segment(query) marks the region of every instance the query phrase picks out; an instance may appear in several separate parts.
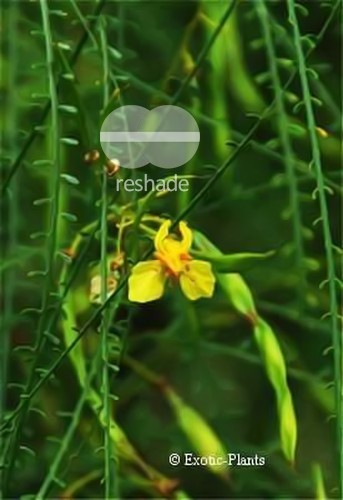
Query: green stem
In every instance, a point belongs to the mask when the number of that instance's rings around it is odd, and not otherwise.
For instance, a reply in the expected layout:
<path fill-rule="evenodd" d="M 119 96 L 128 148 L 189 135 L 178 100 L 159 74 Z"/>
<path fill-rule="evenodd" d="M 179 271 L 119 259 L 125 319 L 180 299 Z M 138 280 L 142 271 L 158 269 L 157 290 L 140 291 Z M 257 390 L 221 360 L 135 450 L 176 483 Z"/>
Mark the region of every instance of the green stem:
<path fill-rule="evenodd" d="M 6 410 L 8 377 L 9 373 L 9 359 L 11 343 L 10 339 L 15 312 L 14 306 L 15 302 L 14 287 L 16 274 L 14 269 L 11 267 L 8 269 L 4 269 L 2 273 L 0 282 L 2 286 L 3 294 L 3 314 L 0 323 L 2 333 L 0 336 L 0 423 L 4 422 Z M 14 156 L 16 149 L 16 141 L 18 122 L 18 102 L 16 93 L 16 89 L 18 65 L 18 52 L 17 39 L 10 35 L 18 30 L 18 13 L 17 4 L 13 4 L 8 10 L 8 21 L 9 67 L 7 85 L 8 96 L 7 119 L 7 123 L 9 134 L 9 153 Z M 5 215 L 3 222 L 9 235 L 8 243 L 1 247 L 1 255 L 3 249 L 3 262 L 7 262 L 7 257 L 11 257 L 17 251 L 19 222 L 18 213 L 19 192 L 18 191 L 19 185 L 16 181 L 12 186 L 10 202 L 8 204 L 8 211 Z M 0 466 L 0 499 L 6 498 L 3 489 L 4 469 Z M 4 435 L 0 435 L 0 450 L 5 449 L 6 440 Z M 4 214 L 1 210 L 1 220 Z"/>
<path fill-rule="evenodd" d="M 118 498 L 117 484 L 116 461 L 114 457 L 114 444 L 110 434 L 111 430 L 111 407 L 110 392 L 109 371 L 108 334 L 110 317 L 108 309 L 104 309 L 100 328 L 101 342 L 102 382 L 101 390 L 104 419 L 104 473 L 105 499 Z M 103 168 L 102 179 L 101 206 L 101 239 L 100 243 L 101 249 L 100 265 L 101 283 L 101 289 L 100 296 L 102 304 L 106 301 L 108 292 L 108 275 L 107 252 L 108 224 L 107 226 L 108 197 L 108 176 L 106 168 Z M 103 60 L 103 83 L 104 87 L 103 110 L 108 103 L 110 91 L 109 86 L 109 64 L 107 47 L 106 26 L 102 18 L 100 28 L 101 45 L 101 49 Z"/>
<path fill-rule="evenodd" d="M 178 90 L 175 94 L 172 99 L 172 104 L 176 104 L 179 100 L 184 91 L 192 80 L 196 74 L 199 68 L 206 58 L 211 48 L 228 20 L 233 13 L 234 9 L 238 2 L 238 0 L 232 0 L 231 2 L 225 11 L 220 21 L 213 32 L 208 41 L 200 52 L 194 66 L 185 79 L 182 83 Z"/>
<path fill-rule="evenodd" d="M 297 287 L 297 294 L 300 305 L 303 302 L 307 286 L 304 259 L 304 248 L 302 236 L 301 217 L 301 210 L 297 192 L 297 183 L 296 174 L 294 168 L 294 153 L 287 125 L 288 121 L 287 115 L 284 103 L 284 98 L 282 92 L 282 87 L 278 69 L 275 50 L 270 26 L 269 15 L 264 0 L 259 0 L 256 4 L 262 27 L 264 37 L 266 42 L 266 46 L 275 97 L 278 127 L 284 155 L 283 156 L 288 180 L 289 190 L 289 198 L 293 228 L 293 235 L 295 247 L 295 262 L 299 278 L 299 287 Z"/>
<path fill-rule="evenodd" d="M 40 118 L 32 129 L 21 150 L 11 167 L 9 172 L 2 186 L 2 193 L 5 193 L 18 169 L 22 164 L 31 146 L 39 135 L 38 127 L 43 124 L 50 112 L 52 103 L 49 101 L 44 108 Z M 71 57 L 69 62 L 71 66 L 75 65 L 88 39 L 88 31 L 85 31 L 80 40 L 74 52 Z M 89 24 L 89 30 L 91 31 L 96 24 L 98 17 L 105 5 L 106 0 L 100 0 L 97 5 L 92 16 L 92 18 Z"/>
<path fill-rule="evenodd" d="M 52 167 L 54 171 L 51 180 L 50 193 L 51 201 L 48 225 L 48 234 L 45 276 L 41 308 L 41 313 L 38 326 L 34 348 L 35 354 L 30 373 L 26 386 L 25 393 L 29 392 L 35 379 L 39 355 L 43 348 L 45 343 L 45 338 L 44 333 L 48 311 L 51 300 L 51 292 L 54 286 L 54 266 L 56 250 L 58 217 L 59 212 L 60 176 L 61 164 L 60 160 L 59 127 L 58 99 L 54 71 L 54 63 L 53 42 L 49 16 L 49 11 L 48 6 L 45 0 L 40 0 L 40 5 L 43 23 L 43 28 L 45 36 L 46 62 L 48 70 L 49 92 L 51 103 L 51 157 Z M 7 452 L 7 466 L 4 484 L 6 488 L 14 465 L 16 451 L 18 447 L 21 434 L 26 415 L 30 405 L 30 400 L 27 400 L 21 410 L 17 423 L 9 441 Z"/>
<path fill-rule="evenodd" d="M 326 87 L 324 83 L 319 79 L 313 82 L 314 87 L 318 94 L 321 98 L 327 107 L 330 111 L 334 120 L 335 120 L 334 125 L 339 123 L 341 113 L 339 107 Z M 290 57 L 293 58 L 294 54 L 294 46 L 293 41 L 291 37 L 286 29 L 284 29 L 283 35 L 278 38 L 285 48 Z M 268 12 L 269 20 L 269 25 L 272 20 L 272 27 L 275 31 L 281 27 L 278 21 L 274 15 L 270 11 Z"/>
<path fill-rule="evenodd" d="M 343 401 L 342 384 L 343 370 L 342 341 L 338 321 L 338 314 L 339 314 L 336 290 L 336 283 L 337 279 L 334 258 L 334 253 L 330 226 L 324 179 L 322 170 L 321 155 L 316 132 L 316 125 L 307 73 L 306 61 L 303 52 L 301 41 L 301 35 L 295 10 L 294 0 L 287 0 L 289 15 L 289 19 L 293 27 L 294 42 L 295 46 L 300 79 L 305 107 L 312 153 L 312 165 L 315 172 L 317 183 L 316 192 L 318 195 L 323 231 L 326 258 L 327 262 L 327 281 L 329 289 L 330 307 L 330 315 L 334 352 L 335 399 L 337 425 L 338 445 L 339 486 L 340 490 L 340 498 L 343 494 Z"/>
<path fill-rule="evenodd" d="M 73 437 L 76 431 L 80 421 L 82 410 L 87 400 L 91 382 L 95 375 L 97 370 L 97 358 L 95 358 L 92 368 L 85 380 L 81 395 L 72 413 L 72 418 L 66 432 L 61 440 L 61 444 L 52 462 L 49 466 L 48 472 L 36 496 L 37 500 L 43 500 L 47 495 L 52 485 L 56 480 L 59 469 L 72 442 Z"/>

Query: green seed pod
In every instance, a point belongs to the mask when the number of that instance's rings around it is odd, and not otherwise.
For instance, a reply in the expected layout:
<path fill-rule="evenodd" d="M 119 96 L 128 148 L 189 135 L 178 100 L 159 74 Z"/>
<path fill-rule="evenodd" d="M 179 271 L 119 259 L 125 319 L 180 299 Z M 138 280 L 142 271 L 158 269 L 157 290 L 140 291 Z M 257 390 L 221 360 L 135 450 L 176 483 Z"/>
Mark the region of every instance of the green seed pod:
<path fill-rule="evenodd" d="M 213 457 L 213 461 L 209 460 L 206 465 L 211 472 L 227 480 L 229 475 L 227 465 L 216 460 L 221 458 L 227 460 L 227 451 L 216 434 L 209 425 L 199 413 L 185 403 L 175 392 L 172 388 L 168 387 L 165 390 L 165 394 L 173 410 L 178 423 L 180 427 L 187 437 L 193 448 L 199 457 Z"/>
<path fill-rule="evenodd" d="M 323 477 L 322 469 L 318 463 L 313 463 L 312 468 L 312 474 L 315 492 L 315 499 L 318 500 L 326 500 L 328 497 L 325 490 L 324 478 Z"/>
<path fill-rule="evenodd" d="M 255 307 L 252 295 L 250 290 L 240 275 L 235 273 L 231 273 L 229 274 L 218 274 L 218 280 L 223 290 L 234 307 L 236 309 L 241 313 L 246 316 L 250 317 L 256 315 Z"/>
<path fill-rule="evenodd" d="M 223 274 L 217 273 L 217 279 L 223 291 L 235 309 L 242 314 L 250 321 L 253 326 L 255 339 L 258 345 L 266 372 L 276 394 L 279 419 L 280 438 L 282 450 L 285 456 L 290 462 L 294 462 L 295 451 L 297 439 L 297 425 L 292 398 L 287 382 L 286 367 L 283 355 L 276 337 L 272 329 L 263 319 L 258 316 L 250 289 L 242 277 L 238 274 Z M 206 251 L 213 255 L 218 256 L 222 255 L 219 249 L 214 246 L 203 234 L 197 232 L 195 240 L 197 247 L 202 251 Z"/>
<path fill-rule="evenodd" d="M 259 317 L 257 323 L 254 329 L 254 335 L 262 356 L 264 364 L 268 377 L 274 388 L 277 397 L 280 426 L 280 436 L 282 449 L 286 457 L 292 463 L 294 459 L 297 437 L 297 424 L 291 394 L 287 382 L 285 362 L 280 347 L 273 331 L 269 325 Z"/>

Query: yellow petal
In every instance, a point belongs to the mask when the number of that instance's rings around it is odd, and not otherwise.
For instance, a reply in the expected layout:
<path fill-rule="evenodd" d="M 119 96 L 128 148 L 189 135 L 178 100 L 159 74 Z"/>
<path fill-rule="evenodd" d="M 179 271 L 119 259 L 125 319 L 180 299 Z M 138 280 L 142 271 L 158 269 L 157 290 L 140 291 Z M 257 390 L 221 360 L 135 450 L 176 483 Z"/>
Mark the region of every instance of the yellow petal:
<path fill-rule="evenodd" d="M 161 263 L 156 260 L 151 261 L 140 262 L 133 267 L 131 275 L 128 282 L 129 290 L 129 301 L 143 303 L 159 299 L 163 295 L 165 280 L 166 278 Z"/>
<path fill-rule="evenodd" d="M 154 244 L 157 251 L 162 253 L 164 250 L 164 244 L 163 246 L 164 241 L 168 235 L 169 233 L 169 229 L 171 225 L 171 220 L 167 220 L 162 223 L 162 224 L 157 232 L 154 240 Z"/>
<path fill-rule="evenodd" d="M 210 263 L 203 261 L 194 260 L 184 264 L 184 269 L 180 277 L 180 285 L 183 292 L 189 300 L 196 300 L 202 297 L 211 297 L 214 291 L 215 279 Z"/>
<path fill-rule="evenodd" d="M 190 230 L 185 222 L 181 221 L 179 224 L 179 228 L 182 238 L 181 242 L 182 250 L 187 254 L 192 244 L 193 234 L 192 236 L 192 231 Z"/>

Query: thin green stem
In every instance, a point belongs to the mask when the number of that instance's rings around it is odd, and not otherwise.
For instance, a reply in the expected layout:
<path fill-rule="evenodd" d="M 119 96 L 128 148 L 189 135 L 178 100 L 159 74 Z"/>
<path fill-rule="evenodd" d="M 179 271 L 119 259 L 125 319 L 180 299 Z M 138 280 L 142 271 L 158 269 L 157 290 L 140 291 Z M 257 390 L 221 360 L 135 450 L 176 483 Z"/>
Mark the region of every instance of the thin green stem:
<path fill-rule="evenodd" d="M 172 104 L 177 103 L 183 93 L 196 74 L 199 69 L 201 65 L 205 60 L 211 48 L 215 42 L 220 33 L 233 12 L 239 0 L 232 0 L 231 2 L 225 11 L 219 23 L 218 24 L 197 58 L 194 66 L 185 79 L 182 83 L 178 90 L 175 94 L 172 99 Z"/>
<path fill-rule="evenodd" d="M 28 392 L 32 385 L 36 376 L 37 361 L 45 341 L 44 332 L 46 323 L 46 319 L 51 299 L 51 292 L 54 286 L 54 268 L 57 238 L 57 230 L 59 211 L 60 178 L 61 166 L 60 157 L 58 100 L 54 70 L 54 63 L 53 42 L 49 16 L 49 10 L 45 0 L 40 0 L 40 5 L 43 23 L 43 28 L 45 36 L 46 60 L 48 72 L 49 92 L 51 103 L 51 137 L 50 154 L 53 171 L 53 175 L 51 176 L 50 195 L 51 200 L 48 224 L 48 232 L 45 277 L 42 298 L 41 311 L 34 348 L 35 355 L 27 383 L 25 392 Z M 18 424 L 15 428 L 8 445 L 6 470 L 5 479 L 5 486 L 6 488 L 14 464 L 15 456 L 26 415 L 30 405 L 29 399 L 21 410 Z"/>
<path fill-rule="evenodd" d="M 9 360 L 11 341 L 11 333 L 15 311 L 14 306 L 15 294 L 15 269 L 11 267 L 1 272 L 1 282 L 3 293 L 3 315 L 0 322 L 2 334 L 0 336 L 0 424 L 4 421 L 6 412 Z M 16 93 L 16 89 L 18 65 L 18 52 L 17 39 L 10 35 L 17 30 L 18 16 L 18 10 L 15 3 L 8 11 L 8 30 L 9 58 L 10 62 L 9 67 L 7 84 L 8 90 L 8 106 L 7 110 L 9 138 L 9 152 L 11 156 L 15 154 L 16 150 L 16 139 L 18 123 L 18 103 Z M 9 242 L 1 248 L 1 252 L 3 249 L 3 261 L 6 262 L 9 255 L 18 251 L 18 235 L 19 223 L 18 210 L 19 194 L 18 190 L 19 184 L 14 182 L 11 191 L 11 199 L 8 205 L 8 212 L 4 217 L 3 223 L 7 230 L 9 235 Z M 3 489 L 3 485 L 4 469 L 0 466 L 0 499 L 6 498 Z M 6 440 L 3 434 L 0 438 L 0 450 L 5 449 Z M 1 220 L 3 215 L 1 212 Z"/>
<path fill-rule="evenodd" d="M 340 115 L 340 111 L 339 107 L 326 87 L 320 79 L 313 81 L 313 85 L 318 94 L 326 105 L 330 111 L 335 121 L 334 124 L 339 123 Z M 293 41 L 287 30 L 283 30 L 283 35 L 279 37 L 280 42 L 282 43 L 289 55 L 292 59 L 294 55 L 294 46 Z M 271 20 L 272 22 L 271 24 L 275 31 L 280 28 L 280 24 L 274 15 L 270 11 L 268 12 L 269 20 L 269 25 Z"/>
<path fill-rule="evenodd" d="M 1 189 L 3 194 L 5 193 L 16 173 L 22 164 L 30 148 L 39 134 L 38 130 L 40 125 L 42 125 L 48 116 L 51 109 L 51 101 L 49 101 L 44 108 L 40 117 L 28 136 L 22 148 L 11 167 L 4 181 Z M 75 65 L 88 39 L 88 31 L 85 31 L 80 40 L 74 52 L 71 57 L 69 62 L 71 66 Z M 96 24 L 99 16 L 105 5 L 106 0 L 100 0 L 94 10 L 89 26 L 89 31 L 92 31 Z"/>
<path fill-rule="evenodd" d="M 37 500 L 43 500 L 47 495 L 52 485 L 56 480 L 58 472 L 67 452 L 71 445 L 72 439 L 76 431 L 80 421 L 82 410 L 88 398 L 91 383 L 97 371 L 97 367 L 98 355 L 94 360 L 92 367 L 85 380 L 80 397 L 72 413 L 72 418 L 66 432 L 61 440 L 61 444 L 56 453 L 52 462 L 49 466 L 48 472 L 36 496 Z"/>
<path fill-rule="evenodd" d="M 289 186 L 289 198 L 293 230 L 293 236 L 295 248 L 295 263 L 299 279 L 299 285 L 297 288 L 297 294 L 299 303 L 303 303 L 306 293 L 307 288 L 305 267 L 304 262 L 304 247 L 302 235 L 301 209 L 297 192 L 297 184 L 296 173 L 294 169 L 294 154 L 292 144 L 287 125 L 288 120 L 284 102 L 284 97 L 282 91 L 282 86 L 277 64 L 276 54 L 271 31 L 268 11 L 265 4 L 264 0 L 260 0 L 255 3 L 260 20 L 265 41 L 274 92 L 275 96 L 276 114 L 279 133 L 282 145 L 284 162 Z"/>
<path fill-rule="evenodd" d="M 334 373 L 336 418 L 337 420 L 339 481 L 340 494 L 341 498 L 343 494 L 343 404 L 342 382 L 343 372 L 342 341 L 338 320 L 338 313 L 339 315 L 336 287 L 337 278 L 334 259 L 334 253 L 326 195 L 326 191 L 323 173 L 320 150 L 316 130 L 316 125 L 307 70 L 306 62 L 302 47 L 300 30 L 294 4 L 294 0 L 287 0 L 289 15 L 289 19 L 292 25 L 298 67 L 309 132 L 312 155 L 312 166 L 315 172 L 317 183 L 316 192 L 318 196 L 323 232 L 326 259 L 327 261 L 327 282 L 329 291 L 330 305 L 330 315 L 334 353 Z"/>
<path fill-rule="evenodd" d="M 113 455 L 114 451 L 113 441 L 110 434 L 111 426 L 111 407 L 109 373 L 109 361 L 108 342 L 109 324 L 110 318 L 108 309 L 104 309 L 100 329 L 101 340 L 102 382 L 101 388 L 104 419 L 104 471 L 105 499 L 118 498 L 116 471 L 116 462 Z M 102 180 L 101 203 L 101 255 L 100 259 L 101 285 L 101 291 L 100 296 L 102 304 L 106 301 L 108 293 L 108 276 L 107 247 L 108 229 L 107 222 L 108 200 L 108 178 L 107 169 L 103 167 Z M 103 63 L 103 85 L 104 89 L 103 108 L 104 110 L 108 102 L 110 93 L 109 82 L 110 75 L 107 45 L 106 26 L 103 18 L 100 27 L 101 48 Z"/>

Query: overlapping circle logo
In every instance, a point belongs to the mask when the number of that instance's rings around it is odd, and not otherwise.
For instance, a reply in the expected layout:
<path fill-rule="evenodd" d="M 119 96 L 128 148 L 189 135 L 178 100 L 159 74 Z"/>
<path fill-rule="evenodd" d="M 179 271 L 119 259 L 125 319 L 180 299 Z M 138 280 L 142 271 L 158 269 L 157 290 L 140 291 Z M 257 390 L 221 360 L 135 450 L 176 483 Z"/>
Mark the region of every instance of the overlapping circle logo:
<path fill-rule="evenodd" d="M 140 106 L 128 105 L 116 109 L 107 116 L 102 125 L 100 133 L 100 142 L 105 155 L 110 159 L 117 158 L 123 168 L 135 169 L 142 167 L 150 163 L 161 168 L 170 169 L 178 167 L 189 161 L 197 151 L 200 139 L 199 127 L 191 114 L 180 107 L 169 105 L 160 106 L 150 110 Z"/>

